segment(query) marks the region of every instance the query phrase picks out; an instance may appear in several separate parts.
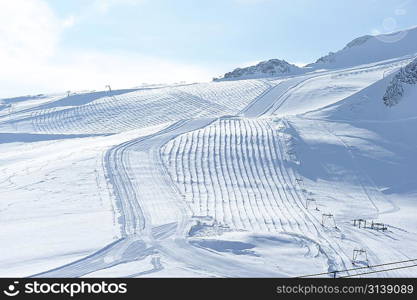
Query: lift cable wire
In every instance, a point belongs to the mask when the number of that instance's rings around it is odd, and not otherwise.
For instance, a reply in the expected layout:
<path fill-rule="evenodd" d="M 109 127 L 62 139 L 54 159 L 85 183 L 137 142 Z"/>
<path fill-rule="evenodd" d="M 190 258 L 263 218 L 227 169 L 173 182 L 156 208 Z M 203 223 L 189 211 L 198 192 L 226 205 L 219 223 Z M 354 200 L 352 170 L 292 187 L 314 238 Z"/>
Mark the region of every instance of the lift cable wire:
<path fill-rule="evenodd" d="M 417 264 L 414 264 L 414 265 L 399 267 L 387 269 L 374 271 L 368 272 L 366 272 L 350 275 L 338 277 L 341 278 L 348 278 L 358 276 L 364 275 L 377 273 L 382 272 L 390 271 L 395 270 L 409 268 L 413 267 L 417 267 Z"/>
<path fill-rule="evenodd" d="M 385 266 L 397 264 L 417 261 L 417 259 L 411 259 L 409 260 L 401 261 L 374 265 L 362 267 L 354 268 L 342 270 L 338 270 L 330 272 L 321 273 L 306 275 L 296 277 L 299 278 L 304 278 L 317 276 L 324 275 L 328 275 L 338 273 L 343 273 L 345 272 L 358 270 L 365 269 L 369 269 L 371 268 Z M 382 271 L 374 271 L 370 272 L 366 272 L 369 273 L 384 272 Z M 391 269 L 387 269 L 383 271 L 386 271 L 393 270 L 398 268 L 395 268 Z M 349 275 L 352 276 L 358 276 L 361 274 L 356 275 Z M 411 267 L 417 266 L 417 265 L 412 265 Z M 407 268 L 405 267 L 397 267 L 400 268 Z M 360 273 L 362 274 L 366 274 L 364 273 Z M 345 276 L 348 277 L 350 276 Z"/>

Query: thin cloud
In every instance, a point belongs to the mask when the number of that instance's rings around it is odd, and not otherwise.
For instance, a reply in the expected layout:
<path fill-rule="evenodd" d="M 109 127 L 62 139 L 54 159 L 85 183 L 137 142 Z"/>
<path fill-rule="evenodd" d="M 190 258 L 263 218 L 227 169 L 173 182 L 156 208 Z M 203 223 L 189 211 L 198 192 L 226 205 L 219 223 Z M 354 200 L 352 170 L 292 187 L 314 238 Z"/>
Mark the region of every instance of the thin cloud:
<path fill-rule="evenodd" d="M 97 0 L 95 1 L 94 1 L 93 5 L 100 13 L 104 13 L 105 14 L 109 12 L 111 8 L 111 7 L 116 6 L 125 5 L 136 6 L 142 4 L 146 2 L 146 0 Z"/>
<path fill-rule="evenodd" d="M 0 80 L 1 84 L 0 97 L 16 96 L 44 92 L 54 92 L 70 90 L 93 89 L 103 89 L 106 84 L 110 84 L 116 88 L 120 88 L 136 86 L 144 82 L 151 83 L 157 83 L 181 81 L 202 81 L 209 80 L 213 72 L 197 66 L 143 55 L 129 51 L 121 52 L 111 52 L 83 49 L 65 49 L 60 44 L 60 39 L 65 30 L 74 25 L 77 21 L 76 17 L 58 18 L 43 0 L 15 0 L 6 3 L 0 1 L 0 59 L 2 66 L 0 70 Z"/>
<path fill-rule="evenodd" d="M 272 0 L 234 0 L 232 1 L 238 4 L 259 4 L 269 2 Z"/>

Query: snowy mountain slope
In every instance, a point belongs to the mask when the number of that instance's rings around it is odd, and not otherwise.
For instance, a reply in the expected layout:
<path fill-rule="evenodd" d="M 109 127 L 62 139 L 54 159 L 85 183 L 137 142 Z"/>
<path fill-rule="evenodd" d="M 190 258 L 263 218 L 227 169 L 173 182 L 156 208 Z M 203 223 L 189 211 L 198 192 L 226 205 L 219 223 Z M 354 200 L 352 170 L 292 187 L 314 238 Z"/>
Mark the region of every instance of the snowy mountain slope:
<path fill-rule="evenodd" d="M 61 134 L 69 134 L 116 133 L 137 128 L 142 128 L 187 118 L 215 116 L 225 114 L 235 114 L 258 96 L 271 87 L 270 82 L 263 80 L 254 80 L 241 83 L 237 82 L 223 82 L 211 84 L 202 84 L 154 89 L 142 89 L 134 92 L 122 91 L 113 91 L 109 97 L 104 93 L 88 93 L 84 95 L 64 97 L 64 96 L 54 98 L 46 104 L 42 102 L 40 105 L 27 107 L 20 104 L 12 104 L 11 112 L 0 116 L 0 131 L 5 132 L 15 131 L 36 133 Z"/>
<path fill-rule="evenodd" d="M 275 59 L 271 59 L 266 61 L 263 61 L 253 66 L 242 68 L 238 68 L 230 72 L 226 73 L 223 77 L 219 79 L 215 79 L 215 81 L 231 80 L 242 79 L 251 79 L 256 78 L 285 76 L 296 75 L 304 73 L 303 69 L 295 65 L 289 63 L 284 60 Z"/>
<path fill-rule="evenodd" d="M 398 58 L 398 59 L 383 61 L 367 65 L 362 65 L 357 67 L 320 73 L 312 73 L 316 76 L 308 75 L 308 79 L 302 82 L 294 89 L 281 101 L 276 102 L 275 106 L 271 108 L 270 113 L 279 116 L 285 116 L 305 113 L 309 111 L 313 111 L 336 103 L 358 92 L 388 75 L 394 73 L 402 67 L 406 66 L 410 62 L 410 58 Z"/>
<path fill-rule="evenodd" d="M 249 105 L 245 109 L 241 111 L 240 115 L 247 117 L 257 117 L 261 115 L 291 115 L 303 113 L 324 107 L 337 102 L 377 81 L 388 74 L 395 72 L 410 62 L 410 58 L 400 58 L 339 70 L 315 72 L 289 78 L 283 78 L 269 81 L 274 87 L 268 90 Z"/>
<path fill-rule="evenodd" d="M 413 258 L 416 243 L 415 220 L 413 216 L 416 212 L 415 206 L 411 200 L 414 196 L 404 189 L 404 182 L 409 187 L 416 187 L 416 183 L 410 176 L 416 166 L 413 158 L 416 141 L 413 137 L 408 138 L 414 142 L 410 144 L 398 135 L 401 131 L 401 127 L 390 128 L 376 123 L 374 127 L 366 127 L 348 123 L 327 121 L 300 116 L 288 118 L 294 140 L 294 148 L 299 164 L 296 169 L 299 175 L 303 179 L 304 187 L 320 209 L 318 216 L 323 212 L 332 214 L 340 231 L 345 238 L 340 240 L 342 249 L 366 249 L 371 265 L 384 261 L 399 261 Z M 354 227 L 352 221 L 360 218 L 389 225 L 389 233 L 374 232 L 373 230 Z M 415 271 L 411 268 L 394 273 L 378 273 L 370 276 L 415 276 Z M 386 187 L 402 187 L 393 193 Z M 345 239 L 355 241 L 356 245 L 349 245 Z M 396 134 L 398 139 L 390 139 L 391 134 Z M 408 135 L 413 129 L 403 135 Z"/>
<path fill-rule="evenodd" d="M 333 246 L 331 241 L 327 240 L 318 221 L 305 209 L 303 195 L 294 175 L 284 163 L 288 158 L 286 151 L 286 138 L 275 129 L 276 126 L 265 121 L 230 119 L 224 119 L 200 130 L 181 136 L 165 145 L 162 150 L 165 164 L 172 179 L 177 185 L 180 193 L 184 198 L 198 222 L 192 229 L 192 236 L 205 235 L 207 230 L 214 224 L 220 231 L 246 230 L 256 232 L 285 232 L 304 239 L 311 249 L 321 239 L 321 247 L 326 248 L 326 256 L 320 256 L 323 261 L 330 259 L 334 269 L 348 262 L 347 255 L 339 261 L 337 257 L 340 249 Z"/>
<path fill-rule="evenodd" d="M 236 98 L 236 103 L 233 107 L 235 111 L 241 105 L 240 101 L 244 101 L 245 97 L 251 96 L 250 92 L 253 86 L 250 82 L 246 82 L 246 89 L 244 86 L 242 90 L 247 93 L 242 95 L 240 90 L 235 89 L 235 90 L 226 89 L 229 86 L 237 86 L 237 83 L 224 83 L 216 84 L 212 88 L 212 83 L 206 94 L 202 94 L 201 89 L 194 89 L 190 92 L 208 97 L 212 97 L 214 101 L 220 102 L 227 98 L 229 101 L 229 105 L 233 104 L 233 93 L 236 93 L 235 100 Z M 47 141 L 50 140 L 56 145 L 61 143 L 61 139 L 70 139 L 82 136 L 66 135 L 54 135 L 42 133 L 34 134 L 30 135 L 30 134 L 17 133 L 17 134 L 8 132 L 10 133 L 3 133 L 2 137 L 7 137 L 7 140 L 2 138 L 2 142 L 6 142 L 5 148 L 11 148 L 7 145 L 16 143 L 14 142 L 19 142 L 22 138 L 26 141 L 28 141 L 28 137 L 34 139 L 34 143 L 30 145 L 30 149 L 40 147 L 40 149 L 43 149 L 43 140 Z M 22 270 L 27 270 L 23 272 L 38 273 L 45 269 L 49 266 L 56 267 L 57 262 L 52 259 L 48 259 L 45 256 L 46 262 L 39 258 L 31 258 L 24 266 L 18 263 L 14 264 L 18 266 L 11 265 L 2 269 L 8 272 L 16 272 L 12 274 L 21 275 Z M 114 257 L 114 252 L 111 252 L 109 256 L 110 258 L 106 258 L 106 260 L 110 260 L 109 265 L 116 264 L 116 265 L 120 263 L 126 259 L 136 260 L 138 256 L 123 256 L 124 249 L 128 248 L 131 243 L 135 244 L 138 239 L 133 239 L 129 236 L 133 231 L 127 231 L 127 241 L 123 243 L 115 250 L 117 260 L 110 257 Z M 128 218 L 127 214 L 130 210 L 125 210 L 121 209 L 122 204 L 117 201 L 117 189 L 114 190 L 115 196 L 112 191 L 110 194 L 110 199 L 116 196 L 115 205 L 114 203 L 112 207 L 113 213 L 116 219 L 116 223 L 110 219 L 106 222 L 110 225 L 120 226 L 118 224 L 120 221 L 120 225 L 124 224 L 121 218 Z M 103 192 L 108 194 L 108 190 L 107 192 L 106 189 L 111 189 L 115 188 L 117 183 L 124 189 L 123 185 L 131 179 L 129 178 L 125 181 L 113 183 L 110 178 L 120 178 L 116 176 L 109 177 L 114 173 L 116 175 L 117 171 L 112 169 L 108 172 L 104 172 L 104 174 L 100 171 L 100 176 L 104 177 L 108 177 L 105 183 L 101 183 L 98 187 L 99 191 L 103 190 Z M 86 266 L 82 267 L 76 266 L 75 269 L 75 273 L 70 269 L 65 271 L 60 269 L 60 276 L 64 276 L 61 274 L 67 274 L 67 276 L 80 276 L 86 273 L 92 272 L 97 270 L 94 268 L 103 268 L 103 264 L 98 267 L 96 263 L 93 260 L 92 266 L 88 265 L 89 260 L 86 261 Z M 5 182 L 6 184 L 3 188 L 10 190 L 11 194 L 16 196 L 17 198 L 21 197 L 20 193 L 16 193 L 16 190 L 22 188 L 18 185 L 7 185 L 10 177 L 11 172 L 19 169 L 18 165 L 11 164 L 10 171 L 6 171 L 6 169 L 3 169 L 5 178 Z M 113 157 L 110 162 L 104 158 L 104 169 L 111 165 L 112 160 L 115 159 L 117 163 L 119 156 L 119 152 L 125 153 L 124 146 L 122 147 L 116 147 L 113 149 L 119 149 L 122 151 L 116 151 L 114 156 L 104 156 L 107 157 Z M 57 189 L 59 187 L 53 179 L 57 178 L 61 180 L 65 179 L 61 176 L 63 175 L 52 177 L 53 180 L 49 180 L 44 173 L 40 173 L 38 176 L 44 179 L 46 187 L 49 184 L 53 185 L 57 185 Z M 57 243 L 55 247 L 57 253 L 66 253 L 67 250 L 65 246 L 61 248 L 61 245 L 65 245 L 64 242 L 55 242 Z M 113 237 L 111 234 L 106 234 L 104 230 L 98 237 L 102 238 L 102 240 L 106 240 L 111 241 Z M 59 120 L 50 119 L 46 121 L 46 124 L 50 126 L 52 125 L 55 127 L 60 124 Z M 44 217 L 39 217 L 35 211 L 33 215 L 30 214 L 26 216 L 26 219 L 40 220 Z M 96 153 L 100 154 L 107 147 L 100 147 L 94 143 L 93 143 L 92 147 L 95 149 Z M 73 256 L 67 256 L 60 254 L 61 255 L 56 255 L 63 257 L 64 261 L 69 262 L 71 261 Z M 133 133 L 127 132 L 122 134 L 125 136 L 129 136 L 132 138 L 139 133 Z M 90 170 L 91 178 L 93 178 L 98 175 L 93 172 L 93 168 L 88 168 L 85 170 Z M 48 245 L 54 240 L 44 239 L 43 238 L 44 242 L 39 244 Z M 62 174 L 65 174 L 64 164 L 55 166 L 59 169 L 62 168 Z M 69 234 L 68 236 L 78 245 L 78 239 Z M 20 158 L 23 162 L 23 159 L 27 154 L 23 152 Z M 270 85 L 266 82 L 259 87 L 267 87 Z M 78 185 L 73 182 L 69 181 L 69 184 L 73 187 Z M 231 112 L 227 109 L 225 109 L 221 112 L 224 114 Z M 75 155 L 73 164 L 75 164 L 79 158 Z M 112 140 L 119 138 L 117 136 L 113 136 L 108 138 Z M 85 226 L 89 227 L 87 222 L 83 222 L 81 227 Z M 144 171 L 143 166 L 145 163 L 143 160 L 143 164 L 140 164 L 140 169 Z M 11 196 L 10 200 L 13 204 L 16 198 L 12 197 Z M 23 125 L 15 128 L 23 131 Z M 100 122 L 97 124 L 91 124 L 100 128 Z M 155 211 L 160 214 L 158 207 L 162 206 L 157 206 Z M 45 193 L 41 193 L 39 197 L 45 197 Z M 63 205 L 61 205 L 63 210 L 69 210 Z M 89 198 L 96 199 L 93 201 L 98 201 L 97 197 L 91 197 Z M 4 123 L 9 122 L 8 118 L 5 118 Z M 168 213 L 174 213 L 174 210 L 168 210 Z M 125 198 L 133 202 L 136 200 L 131 200 L 130 197 Z M 4 239 L 10 240 L 11 236 L 8 236 Z M 28 173 L 29 178 L 28 179 L 30 183 L 30 176 L 33 174 Z M 152 169 L 152 161 L 148 163 Z M 222 89 L 217 89 L 218 86 L 226 88 Z M 94 187 L 89 189 L 92 191 L 95 191 Z M 127 202 L 129 203 L 123 204 L 129 206 L 131 202 Z M 155 225 L 156 220 L 154 216 L 153 221 Z M 139 220 L 135 217 L 131 220 Z M 136 221 L 134 221 L 130 223 L 134 225 Z M 5 259 L 8 259 L 9 257 L 5 255 Z M 5 210 L 4 213 L 8 213 L 8 210 Z M 257 93 L 256 88 L 253 93 Z M 126 175 L 131 177 L 131 173 Z M 153 196 L 151 192 L 148 196 Z M 90 243 L 84 243 L 87 245 L 91 245 Z M 23 241 L 28 242 L 27 238 Z M 10 231 L 10 234 L 13 234 L 13 231 Z M 15 127 L 10 126 L 13 130 Z M 150 186 L 147 188 L 152 190 Z M 31 260 L 35 260 L 32 264 Z M 35 263 L 35 261 L 39 261 L 39 263 Z M 125 145 L 130 145 L 130 142 Z M 106 153 L 111 153 L 110 150 Z M 34 225 L 34 230 L 37 226 Z M 92 244 L 93 249 L 95 244 Z M 88 101 L 91 103 L 95 101 Z M 80 231 L 83 229 L 76 229 Z M 188 92 L 190 90 L 184 90 Z M 77 142 L 76 138 L 74 142 Z M 123 163 L 121 160 L 119 163 Z M 78 178 L 75 175 L 74 178 Z M 31 179 L 35 181 L 35 178 Z M 147 182 L 146 180 L 141 182 Z M 48 198 L 44 199 L 48 201 Z M 255 88 L 257 87 L 255 83 Z M 82 132 L 86 132 L 81 130 L 80 130 Z M 75 195 L 78 193 L 74 193 Z M 167 220 L 163 218 L 165 221 Z M 56 123 L 57 125 L 53 124 Z M 135 216 L 134 214 L 131 215 Z M 9 224 L 12 225 L 13 223 Z M 141 103 L 138 104 L 141 105 Z M 161 103 L 158 104 L 161 105 Z M 26 113 L 26 111 L 23 112 Z M 105 139 L 107 138 L 103 137 Z M 53 196 L 53 194 L 50 195 Z M 13 267 L 13 269 L 10 268 Z"/>
<path fill-rule="evenodd" d="M 291 118 L 291 125 L 285 122 L 277 128 L 286 128 L 283 133 L 269 134 L 262 129 L 266 121 L 250 126 L 251 122 L 260 122 L 227 118 L 200 130 L 179 137 L 165 145 L 163 149 L 165 163 L 173 181 L 177 186 L 198 222 L 190 234 L 198 237 L 236 230 L 244 230 L 260 232 L 287 232 L 320 244 L 327 256 L 329 269 L 340 269 L 349 264 L 349 250 L 366 247 L 369 258 L 374 264 L 384 261 L 394 261 L 411 257 L 417 236 L 409 234 L 393 228 L 389 235 L 403 241 L 394 244 L 383 254 L 378 253 L 390 237 L 381 234 L 370 243 L 367 234 L 352 228 L 351 220 L 356 217 L 388 222 L 392 218 L 384 216 L 401 210 L 391 200 L 387 199 L 368 177 L 357 169 L 358 163 L 353 163 L 349 147 L 335 134 L 327 129 L 328 125 L 312 126 L 311 121 L 305 128 L 303 122 Z M 318 136 L 326 141 L 317 151 L 318 155 L 312 156 L 310 146 L 306 150 L 297 146 L 300 140 L 306 140 L 299 137 L 297 131 L 292 130 L 293 126 L 301 126 L 309 140 L 316 140 Z M 320 178 L 322 168 L 308 165 L 313 162 L 328 164 L 333 167 L 325 171 L 322 179 L 311 181 L 307 170 Z M 338 229 L 331 229 L 332 222 L 325 224 L 324 228 L 320 225 L 321 213 L 333 213 Z M 339 151 L 328 152 L 326 143 L 342 145 Z M 310 204 L 310 209 L 305 209 L 308 198 L 315 198 L 319 211 L 314 211 L 314 204 Z M 307 214 L 299 220 L 309 220 L 302 226 L 297 217 L 297 211 Z M 391 276 L 408 276 L 410 270 L 391 274 Z M 269 139 L 272 139 L 278 140 L 282 139 L 280 147 Z M 281 163 L 282 167 L 277 175 L 272 174 Z M 279 156 L 274 163 L 274 151 Z M 280 259 L 291 259 L 281 254 Z M 302 185 L 297 182 L 298 178 L 303 179 Z M 398 252 L 399 245 L 404 248 L 402 252 Z M 267 202 L 273 199 L 284 202 Z M 341 162 L 346 164 L 335 169 Z M 338 246 L 332 250 L 329 245 Z M 397 221 L 391 226 L 399 226 Z M 335 258 L 331 253 L 338 253 Z M 312 228 L 318 230 L 315 234 Z M 337 185 L 337 192 L 333 191 Z"/>
<path fill-rule="evenodd" d="M 120 233 L 117 223 L 118 214 L 114 207 L 113 197 L 102 168 L 101 154 L 111 146 L 133 137 L 148 134 L 161 129 L 161 127 L 106 137 L 83 137 L 38 135 L 36 140 L 24 140 L 12 139 L 13 134 L 9 133 L 6 140 L 0 134 L 0 189 L 2 193 L 0 205 L 1 242 L 0 276 L 26 276 L 59 266 L 86 256 L 110 242 Z"/>
<path fill-rule="evenodd" d="M 182 199 L 174 201 L 179 195 L 166 182 L 163 169 L 154 168 L 158 165 L 158 157 L 154 156 L 159 143 L 166 143 L 175 132 L 179 130 L 186 132 L 192 130 L 193 126 L 205 126 L 212 120 L 191 122 L 178 122 L 178 125 L 174 124 L 166 134 L 164 129 L 156 136 L 150 137 L 156 141 L 151 143 L 147 138 L 131 141 L 115 147 L 114 163 L 111 155 L 104 161 L 114 170 L 109 172 L 111 185 L 115 188 L 117 206 L 121 208 L 122 217 L 121 222 L 123 239 L 111 245 L 109 250 L 107 247 L 88 258 L 49 272 L 39 274 L 43 276 L 77 276 L 86 275 L 98 269 L 96 262 L 100 258 L 104 259 L 106 268 L 128 261 L 134 261 L 143 256 L 149 256 L 151 252 L 147 249 L 155 247 L 162 253 L 157 256 L 158 261 L 172 260 L 172 256 L 177 261 L 184 261 L 188 264 L 200 266 L 201 262 L 189 259 L 196 256 L 199 252 L 191 246 L 191 250 L 189 244 L 181 239 L 173 245 L 163 246 L 171 241 L 166 238 L 173 234 L 171 226 L 165 226 L 169 233 L 162 233 L 162 242 L 154 232 L 160 222 L 177 225 L 172 228 L 177 231 L 180 237 L 186 234 L 188 226 L 186 208 L 176 208 Z M 277 271 L 260 270 L 254 266 L 244 270 L 234 267 L 230 270 L 224 267 L 231 264 L 230 260 L 222 263 L 221 259 L 217 258 L 199 268 L 208 269 L 207 265 L 212 266 L 214 274 L 223 274 L 247 276 L 256 274 L 260 276 L 270 274 L 278 275 Z M 136 249 L 136 256 L 124 255 L 124 249 L 135 248 L 137 244 L 142 245 L 143 253 Z M 207 253 L 202 253 L 202 261 L 208 261 Z M 128 203 L 142 203 L 138 208 Z M 158 196 L 153 192 L 157 187 L 159 191 Z M 136 237 L 139 232 L 142 238 Z M 134 165 L 128 161 L 135 161 Z M 166 184 L 167 188 L 161 190 Z M 124 228 L 129 228 L 126 232 Z"/>
<path fill-rule="evenodd" d="M 332 104 L 295 116 L 288 117 L 294 140 L 294 150 L 300 163 L 297 170 L 305 186 L 321 209 L 321 205 L 333 214 L 344 234 L 361 244 L 363 248 L 375 257 L 371 260 L 391 261 L 413 258 L 416 240 L 415 231 L 416 222 L 414 217 L 417 212 L 414 199 L 417 192 L 417 183 L 415 179 L 417 139 L 413 132 L 417 121 L 417 90 L 414 84 L 407 84 L 403 98 L 395 106 L 387 107 L 382 101 L 387 89 L 396 77 L 405 75 L 403 71 L 397 71 L 344 99 Z M 366 231 L 361 231 L 352 226 L 351 219 L 363 218 L 389 224 L 390 234 L 370 239 Z M 415 276 L 411 268 L 403 276 Z"/>
<path fill-rule="evenodd" d="M 403 241 L 394 244 L 381 254 L 381 249 L 385 249 L 388 237 L 381 235 L 370 242 L 366 233 L 352 229 L 351 220 L 355 218 L 364 218 L 377 221 L 390 222 L 394 229 L 406 225 L 411 229 L 414 223 L 409 213 L 407 222 L 401 222 L 407 214 L 395 203 L 402 203 L 407 211 L 410 204 L 398 201 L 398 197 L 390 197 L 380 192 L 396 178 L 408 178 L 416 167 L 412 165 L 405 165 L 406 161 L 412 160 L 414 145 L 402 150 L 386 148 L 392 141 L 374 137 L 385 136 L 378 130 L 379 136 L 369 131 L 342 125 L 338 127 L 318 120 L 305 120 L 295 117 L 291 119 L 291 129 L 300 126 L 303 137 L 299 137 L 297 131 L 289 131 L 290 144 L 289 157 L 280 160 L 295 160 L 295 170 L 305 181 L 304 189 L 308 195 L 300 194 L 300 203 L 306 203 L 308 196 L 317 201 L 320 210 L 334 215 L 339 228 L 345 233 L 345 237 L 351 237 L 357 244 L 351 244 L 339 240 L 340 249 L 366 248 L 371 259 L 375 264 L 379 261 L 393 261 L 412 257 L 416 238 L 414 233 L 404 234 L 399 230 L 393 230 L 392 235 Z M 284 197 L 262 196 L 268 194 L 268 179 L 276 176 L 266 176 L 268 168 L 262 164 L 272 161 L 261 154 L 264 149 L 271 149 L 271 145 L 265 146 L 263 140 L 258 140 L 259 125 L 245 126 L 254 132 L 241 134 L 240 126 L 231 126 L 236 133 L 229 128 L 228 121 L 220 121 L 220 128 L 205 134 L 198 131 L 170 142 L 163 151 L 168 152 L 165 162 L 171 172 L 171 176 L 196 215 L 210 216 L 225 230 L 231 227 L 244 228 L 258 222 L 264 223 L 268 230 L 279 224 L 291 224 L 283 221 L 280 216 L 274 214 L 270 203 L 267 217 L 262 215 L 262 209 L 258 210 L 259 217 L 247 217 L 246 213 L 257 210 L 248 208 L 236 213 L 236 208 L 245 206 L 239 202 L 250 204 L 251 200 L 258 205 L 265 205 L 262 199 L 280 199 Z M 392 71 L 407 63 L 407 60 L 394 63 L 383 63 L 377 67 L 369 67 L 366 71 L 354 72 L 350 70 L 341 71 L 336 77 L 346 78 L 358 76 L 363 87 L 378 80 L 387 70 Z M 394 153 L 398 154 L 404 163 L 394 174 L 385 156 L 395 157 Z M 231 145 L 245 145 L 250 147 L 246 155 L 235 153 Z M 385 177 L 385 186 L 374 177 L 383 170 L 389 170 Z M 315 84 L 316 89 L 328 89 L 324 85 L 319 85 L 316 77 L 311 79 Z M 342 88 L 349 79 L 334 82 Z M 241 164 L 247 163 L 247 167 L 239 167 L 239 157 L 245 157 Z M 222 200 L 226 197 L 232 197 L 229 201 L 216 203 L 216 198 Z M 250 184 L 251 180 L 263 183 L 262 187 Z M 290 101 L 297 101 L 292 95 L 296 88 L 290 90 Z M 406 270 L 399 276 L 408 276 L 414 272 Z M 362 136 L 373 140 L 368 143 L 361 142 Z M 245 202 L 245 193 L 239 190 L 250 189 Z M 242 177 L 242 170 L 250 171 L 246 177 Z M 199 225 L 204 233 L 205 228 L 203 220 Z M 360 155 L 352 152 L 357 148 L 361 150 Z M 305 144 L 307 148 L 297 147 L 298 143 Z M 284 184 L 275 184 L 277 190 Z M 317 212 L 316 218 L 320 218 L 322 212 Z M 256 179 L 264 173 L 264 179 Z M 269 136 L 263 132 L 262 138 Z M 324 166 L 316 166 L 320 161 Z M 337 231 L 329 236 L 337 236 Z M 278 106 L 278 111 L 285 106 Z M 397 132 L 398 127 L 390 132 Z M 347 137 L 340 137 L 341 132 Z M 409 137 L 415 141 L 410 132 Z M 378 155 L 374 155 L 374 151 L 378 151 Z M 250 142 L 245 141 L 250 136 Z M 310 173 L 314 176 L 312 182 Z M 398 140 L 405 140 L 397 136 Z M 239 177 L 243 182 L 239 184 Z M 281 111 L 280 115 L 287 114 Z M 287 232 L 295 229 L 286 229 Z M 282 213 L 282 208 L 277 210 Z M 260 199 L 256 201 L 258 194 Z"/>
<path fill-rule="evenodd" d="M 362 140 L 355 148 L 362 160 L 361 165 L 365 165 L 374 182 L 386 193 L 391 194 L 398 192 L 409 194 L 417 191 L 413 173 L 416 166 L 414 157 L 417 141 L 413 132 L 417 118 L 417 84 L 413 84 L 413 76 L 415 60 L 404 68 L 378 81 L 357 93 L 338 102 L 315 111 L 304 114 L 302 118 L 318 120 L 325 120 L 330 121 L 333 127 L 343 128 L 343 132 L 350 130 L 356 133 L 349 134 L 345 139 L 357 143 Z M 397 103 L 392 106 L 385 105 L 384 98 L 393 83 L 401 84 L 403 88 L 403 94 Z"/>
<path fill-rule="evenodd" d="M 234 80 L 256 78 L 279 77 L 294 76 L 326 69 L 328 70 L 335 69 L 354 67 L 395 59 L 406 56 L 409 58 L 417 54 L 417 27 L 405 30 L 391 33 L 372 36 L 368 35 L 357 38 L 347 44 L 343 49 L 336 52 L 331 52 L 327 55 L 320 58 L 315 62 L 302 67 L 298 67 L 283 60 L 273 59 L 261 62 L 256 65 L 243 68 L 239 68 L 227 73 L 222 78 L 216 78 L 215 81 Z"/>
<path fill-rule="evenodd" d="M 298 276 L 392 262 L 414 258 L 417 243 L 415 157 L 417 142 L 414 130 L 417 120 L 415 84 L 406 83 L 401 100 L 391 108 L 384 105 L 383 98 L 393 78 L 408 79 L 399 69 L 411 63 L 412 56 L 400 56 L 345 68 L 258 80 L 241 80 L 156 88 L 115 91 L 111 94 L 92 92 L 75 95 L 44 95 L 2 100 L 0 106 L 0 225 L 7 230 L 0 232 L 0 276 L 77 277 L 123 276 L 130 277 L 249 277 Z M 354 227 L 352 219 L 387 223 L 388 231 Z M 395 276 L 416 277 L 415 267 L 371 274 L 380 277 Z M 365 248 L 368 255 L 352 265 L 352 251 Z M 363 38 L 350 45 L 349 49 L 366 46 L 373 38 Z M 338 273 L 339 276 L 361 276 L 362 269 Z"/>
<path fill-rule="evenodd" d="M 364 36 L 356 39 L 347 44 L 343 49 L 334 53 L 330 53 L 326 56 L 320 58 L 314 63 L 307 65 L 306 67 L 314 69 L 326 69 L 343 68 L 371 63 L 417 53 L 417 27 L 397 32 L 372 36 L 370 35 Z"/>
<path fill-rule="evenodd" d="M 401 120 L 412 119 L 416 118 L 417 104 L 416 100 L 417 84 L 413 83 L 415 79 L 415 60 L 407 60 L 402 64 L 404 68 L 399 68 L 395 71 L 375 82 L 367 87 L 352 95 L 329 105 L 320 108 L 307 114 L 307 116 L 313 116 L 316 118 L 322 118 L 352 122 L 352 121 L 363 122 L 396 122 Z M 393 85 L 401 85 L 402 96 L 396 94 L 391 106 L 385 104 L 386 97 Z"/>

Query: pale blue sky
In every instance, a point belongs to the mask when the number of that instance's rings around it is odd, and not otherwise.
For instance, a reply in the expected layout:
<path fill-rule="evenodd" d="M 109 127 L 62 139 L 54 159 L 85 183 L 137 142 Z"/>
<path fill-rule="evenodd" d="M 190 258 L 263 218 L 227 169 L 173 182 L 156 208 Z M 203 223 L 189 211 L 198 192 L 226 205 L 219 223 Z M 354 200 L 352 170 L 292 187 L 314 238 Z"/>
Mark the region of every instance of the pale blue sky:
<path fill-rule="evenodd" d="M 393 0 L 287 0 L 213 0 L 207 1 L 185 0 L 143 0 L 141 1 L 110 1 L 105 14 L 90 14 L 63 35 L 63 44 L 68 47 L 76 47 L 106 49 L 124 49 L 166 58 L 205 65 L 220 64 L 239 64 L 269 58 L 284 58 L 292 62 L 310 62 L 329 51 L 339 49 L 352 39 L 378 30 L 382 32 L 417 25 L 417 1 Z M 51 6 L 60 16 L 81 15 L 87 4 L 95 1 L 83 0 L 62 1 L 48 0 Z M 394 18 L 397 24 L 396 28 L 384 28 L 385 18 Z"/>
<path fill-rule="evenodd" d="M 416 25 L 417 0 L 255 0 L 213 0 L 207 1 L 185 0 L 74 0 L 61 1 L 50 0 L 9 0 L 9 6 L 16 6 L 16 11 L 27 14 L 20 19 L 30 29 L 26 34 L 19 31 L 17 42 L 11 38 L 0 46 L 15 47 L 7 54 L 28 51 L 37 53 L 35 66 L 32 59 L 23 65 L 21 57 L 16 57 L 17 66 L 9 78 L 3 78 L 5 74 L 0 73 L 3 80 L 2 87 L 14 94 L 21 92 L 59 90 L 66 88 L 99 88 L 108 83 L 113 83 L 118 87 L 126 87 L 144 82 L 191 81 L 209 80 L 236 67 L 271 58 L 280 58 L 296 64 L 310 63 L 329 52 L 341 49 L 347 42 L 361 35 L 394 31 Z M 12 25 L 5 19 L 0 29 L 11 30 Z M 32 40 L 34 35 L 40 38 L 38 44 Z M 28 12 L 27 3 L 33 3 Z M 22 44 L 26 49 L 15 48 Z"/>

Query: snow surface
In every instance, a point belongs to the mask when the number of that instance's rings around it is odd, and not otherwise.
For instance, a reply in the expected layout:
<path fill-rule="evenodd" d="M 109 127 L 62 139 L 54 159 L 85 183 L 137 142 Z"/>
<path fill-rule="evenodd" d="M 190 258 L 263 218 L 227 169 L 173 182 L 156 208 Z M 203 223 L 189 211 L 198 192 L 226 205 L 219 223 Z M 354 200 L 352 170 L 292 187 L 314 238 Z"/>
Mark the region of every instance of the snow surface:
<path fill-rule="evenodd" d="M 412 50 L 404 46 L 416 30 L 412 30 L 399 42 L 398 53 L 368 59 L 367 47 L 378 41 L 373 37 L 360 38 L 349 44 L 335 60 L 342 67 L 289 76 L 183 85 L 141 88 L 108 92 L 88 91 L 68 94 L 27 96 L 0 100 L 0 276 L 77 277 L 277 277 L 297 276 L 414 259 L 417 245 L 416 162 L 417 85 L 407 84 L 400 102 L 388 108 L 383 101 L 386 90 L 399 71 L 413 60 Z M 371 274 L 376 277 L 417 277 L 416 267 Z M 352 220 L 360 218 L 387 224 L 387 231 L 354 227 Z M 356 49 L 365 49 L 353 66 L 341 58 Z M 353 266 L 352 254 L 355 249 L 366 249 L 368 260 L 361 256 Z M 352 270 L 338 275 L 359 275 L 364 270 Z M 323 219 L 323 214 L 332 214 L 331 218 Z M 382 270 L 371 266 L 368 271 Z"/>

